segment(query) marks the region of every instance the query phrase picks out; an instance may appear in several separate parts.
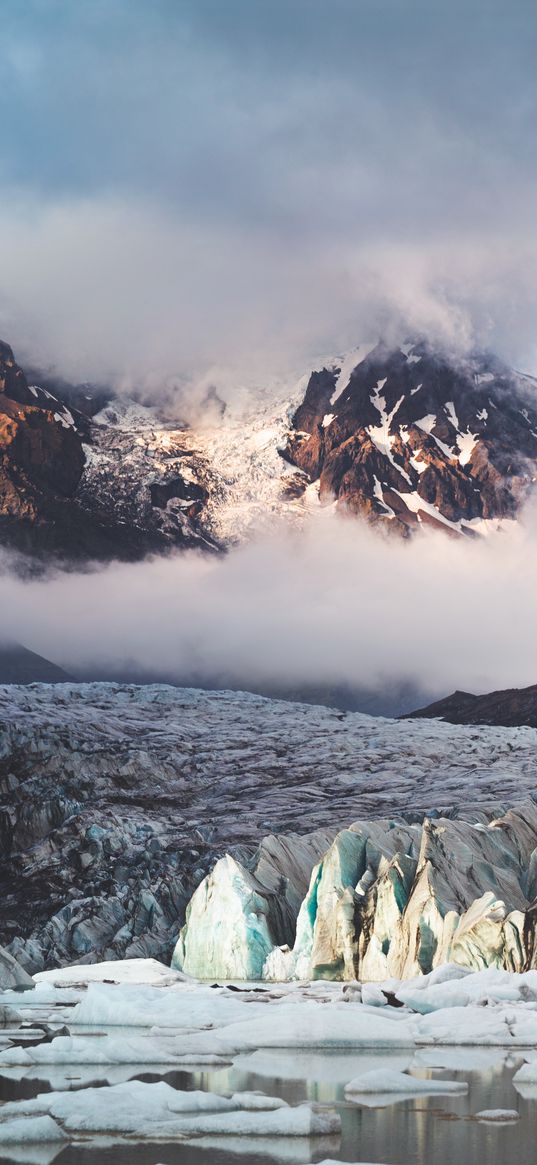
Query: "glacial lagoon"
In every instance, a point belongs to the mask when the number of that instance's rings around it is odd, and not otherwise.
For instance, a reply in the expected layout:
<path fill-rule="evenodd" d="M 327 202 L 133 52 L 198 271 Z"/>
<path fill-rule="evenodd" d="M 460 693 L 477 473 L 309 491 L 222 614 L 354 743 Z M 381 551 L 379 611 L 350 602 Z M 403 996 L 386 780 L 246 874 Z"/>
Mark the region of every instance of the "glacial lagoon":
<path fill-rule="evenodd" d="M 360 1072 L 389 1066 L 401 1069 L 410 1057 L 393 1053 L 316 1053 L 297 1056 L 290 1052 L 264 1052 L 258 1073 L 247 1072 L 240 1064 L 214 1071 L 169 1073 L 164 1079 L 176 1089 L 199 1089 L 226 1094 L 237 1091 L 258 1090 L 296 1104 L 307 1100 L 336 1107 L 341 1119 L 341 1136 L 320 1141 L 291 1138 L 236 1139 L 231 1147 L 228 1137 L 210 1145 L 133 1143 L 111 1146 L 31 1146 L 14 1148 L 9 1156 L 0 1156 L 1 1165 L 53 1165 L 137 1165 L 304 1165 L 329 1158 L 344 1162 L 374 1162 L 383 1165 L 504 1165 L 510 1159 L 521 1165 L 534 1165 L 537 1098 L 521 1096 L 511 1081 L 523 1058 L 505 1049 L 445 1049 L 441 1054 L 423 1053 L 423 1058 L 445 1063 L 445 1068 L 414 1067 L 412 1071 L 422 1077 L 467 1081 L 467 1094 L 442 1097 L 417 1097 L 394 1102 L 371 1097 L 367 1103 L 349 1103 L 344 1096 L 344 1083 Z M 40 1081 L 0 1080 L 0 1100 L 5 1101 L 33 1095 L 57 1084 L 52 1073 L 47 1084 L 46 1071 Z M 476 1121 L 476 1113 L 492 1109 L 518 1110 L 519 1120 L 506 1123 Z M 136 1079 L 150 1081 L 158 1078 L 141 1070 Z M 71 1088 L 79 1086 L 73 1066 Z"/>

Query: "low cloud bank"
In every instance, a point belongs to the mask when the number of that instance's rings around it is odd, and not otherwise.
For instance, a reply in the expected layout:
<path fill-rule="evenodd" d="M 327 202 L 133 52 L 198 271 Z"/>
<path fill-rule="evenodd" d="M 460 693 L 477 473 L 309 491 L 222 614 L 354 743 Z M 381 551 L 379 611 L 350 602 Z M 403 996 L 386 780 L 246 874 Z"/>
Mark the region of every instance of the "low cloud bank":
<path fill-rule="evenodd" d="M 114 564 L 97 572 L 60 574 L 42 581 L 21 582 L 5 572 L 0 579 L 1 637 L 16 638 L 69 669 L 93 666 L 200 679 L 226 676 L 242 685 L 334 683 L 372 686 L 409 680 L 434 693 L 442 694 L 457 688 L 478 691 L 537 683 L 535 580 L 537 573 L 537 508 L 527 510 L 524 523 L 480 541 L 456 540 L 430 533 L 407 544 L 377 535 L 359 523 L 323 514 L 299 533 L 283 529 L 231 552 L 223 559 L 209 559 L 190 553 L 133 565 Z"/>

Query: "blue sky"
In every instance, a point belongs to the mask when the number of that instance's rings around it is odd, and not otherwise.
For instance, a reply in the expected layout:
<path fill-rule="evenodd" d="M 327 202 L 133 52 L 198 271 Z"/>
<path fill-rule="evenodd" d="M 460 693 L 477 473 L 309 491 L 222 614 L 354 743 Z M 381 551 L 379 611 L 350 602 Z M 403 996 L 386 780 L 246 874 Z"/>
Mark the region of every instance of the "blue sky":
<path fill-rule="evenodd" d="M 12 0 L 2 0 L 1 68 L 0 243 L 4 257 L 0 301 L 5 331 L 22 347 L 85 374 L 142 375 L 176 374 L 223 360 L 297 362 L 311 352 L 345 344 L 393 314 L 463 340 L 484 338 L 516 360 L 532 360 L 536 289 L 533 276 L 537 164 L 535 156 L 537 13 L 528 0 L 433 3 L 414 0 Z"/>

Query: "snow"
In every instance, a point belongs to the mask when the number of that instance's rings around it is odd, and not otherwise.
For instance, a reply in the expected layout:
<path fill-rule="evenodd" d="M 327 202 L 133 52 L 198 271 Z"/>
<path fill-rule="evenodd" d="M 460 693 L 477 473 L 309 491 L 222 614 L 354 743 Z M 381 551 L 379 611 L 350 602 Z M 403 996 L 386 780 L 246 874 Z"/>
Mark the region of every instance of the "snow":
<path fill-rule="evenodd" d="M 410 492 L 406 492 L 395 490 L 408 508 L 419 516 L 420 512 L 428 514 L 441 524 L 461 534 L 463 524 L 460 522 L 454 522 L 444 516 L 438 508 L 421 497 L 416 491 Z M 468 522 L 463 525 L 469 525 Z"/>
<path fill-rule="evenodd" d="M 54 412 L 54 419 L 67 429 L 76 427 L 73 416 L 67 408 L 63 408 L 61 412 Z"/>
<path fill-rule="evenodd" d="M 411 484 L 411 481 L 405 469 L 395 461 L 392 451 L 394 437 L 390 432 L 390 426 L 404 398 L 403 396 L 396 402 L 392 410 L 388 413 L 385 399 L 382 394 L 387 378 L 378 381 L 370 400 L 380 414 L 381 419 L 379 426 L 369 426 L 367 432 L 378 450 L 386 457 L 397 471 Z"/>
<path fill-rule="evenodd" d="M 469 463 L 472 453 L 476 446 L 478 441 L 478 435 L 472 434 L 469 430 L 465 433 L 459 433 L 457 439 L 457 443 L 459 450 L 459 462 L 462 467 Z"/>
<path fill-rule="evenodd" d="M 423 453 L 419 452 L 419 455 L 413 454 L 410 458 L 410 462 L 413 467 L 416 471 L 420 475 L 427 469 L 428 465 L 427 461 L 423 457 Z M 421 460 L 418 458 L 422 458 Z"/>
<path fill-rule="evenodd" d="M 432 429 L 436 423 L 436 414 L 428 414 L 420 419 L 415 421 L 415 425 L 428 435 L 430 435 Z"/>
<path fill-rule="evenodd" d="M 450 401 L 446 403 L 444 407 L 450 421 L 457 432 L 459 431 L 459 423 L 457 415 L 455 409 L 454 402 Z"/>
<path fill-rule="evenodd" d="M 381 484 L 376 476 L 374 476 L 374 496 L 387 512 L 390 517 L 394 517 L 395 515 L 393 509 L 387 505 L 384 499 L 383 489 Z"/>
<path fill-rule="evenodd" d="M 322 423 L 323 428 L 327 428 L 333 420 L 335 414 L 331 413 L 324 415 Z"/>
<path fill-rule="evenodd" d="M 376 339 L 374 342 L 366 342 L 350 350 L 341 356 L 331 360 L 330 364 L 339 366 L 340 370 L 331 399 L 333 404 L 348 385 L 352 374 L 355 368 L 366 359 L 369 354 L 377 345 Z"/>
<path fill-rule="evenodd" d="M 456 522 L 449 519 L 436 507 L 421 497 L 417 491 L 406 492 L 398 490 L 394 490 L 409 509 L 416 514 L 420 520 L 420 511 L 427 514 L 450 529 L 459 534 L 474 532 L 486 537 L 510 528 L 514 519 L 485 519 L 479 518 L 469 519 L 462 519 Z M 412 458 L 411 462 L 417 470 L 422 472 L 427 466 L 422 466 Z"/>

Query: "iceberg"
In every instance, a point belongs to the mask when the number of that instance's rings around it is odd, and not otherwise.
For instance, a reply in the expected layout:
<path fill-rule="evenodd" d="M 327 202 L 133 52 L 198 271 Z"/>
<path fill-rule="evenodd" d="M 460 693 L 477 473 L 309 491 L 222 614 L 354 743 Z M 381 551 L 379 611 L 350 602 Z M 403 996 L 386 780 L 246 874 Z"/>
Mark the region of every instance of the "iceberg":
<path fill-rule="evenodd" d="M 191 974 L 231 979 L 385 981 L 411 979 L 452 963 L 474 971 L 494 967 L 519 972 L 537 965 L 535 922 L 537 915 L 537 805 L 529 800 L 498 816 L 495 811 L 470 810 L 466 817 L 427 817 L 420 823 L 386 819 L 358 822 L 338 833 L 318 860 L 311 864 L 309 883 L 293 926 L 291 899 L 296 900 L 297 877 L 291 894 L 283 863 L 279 881 L 273 873 L 281 855 L 273 848 L 270 886 L 261 860 L 251 872 L 227 854 L 201 883 L 190 902 L 172 965 Z M 301 866 L 302 878 L 308 863 L 306 859 Z M 306 853 L 310 861 L 316 845 Z"/>
<path fill-rule="evenodd" d="M 194 893 L 187 908 L 185 925 L 181 931 L 172 959 L 172 968 L 198 978 L 214 978 L 252 980 L 261 978 L 266 960 L 272 950 L 293 941 L 297 915 L 308 884 L 311 869 L 335 834 L 335 829 L 318 831 L 305 837 L 266 837 L 259 847 L 251 870 L 247 869 L 229 854 L 217 862 L 211 872 L 200 884 Z"/>

